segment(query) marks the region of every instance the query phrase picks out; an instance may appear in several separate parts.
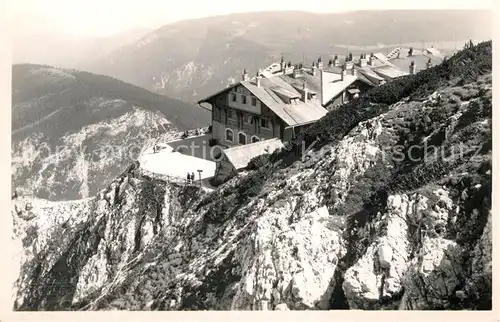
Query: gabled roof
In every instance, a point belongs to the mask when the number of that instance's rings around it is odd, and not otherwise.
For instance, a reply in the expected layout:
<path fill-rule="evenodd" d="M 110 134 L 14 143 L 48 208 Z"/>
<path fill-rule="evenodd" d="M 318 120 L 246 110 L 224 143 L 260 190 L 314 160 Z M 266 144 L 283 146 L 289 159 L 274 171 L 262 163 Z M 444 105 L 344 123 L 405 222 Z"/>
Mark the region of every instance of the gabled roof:
<path fill-rule="evenodd" d="M 358 74 L 360 74 L 364 76 L 368 79 L 373 83 L 378 84 L 379 82 L 384 80 L 384 78 L 380 76 L 372 70 L 372 66 L 367 66 L 365 67 L 359 67 L 358 70 Z"/>
<path fill-rule="evenodd" d="M 358 71 L 367 67 L 361 67 L 357 65 L 354 65 L 355 68 L 346 72 L 351 75 L 355 75 L 353 73 L 354 69 L 359 72 L 354 76 L 357 76 L 359 80 L 371 86 L 376 86 L 377 84 L 375 83 L 364 75 L 365 74 L 359 73 L 360 72 Z M 343 70 L 341 66 L 329 66 L 325 68 L 324 67 L 324 71 L 335 73 L 337 74 L 341 74 Z"/>
<path fill-rule="evenodd" d="M 277 95 L 277 92 L 296 97 L 300 97 L 301 94 L 291 85 L 278 77 L 273 76 L 269 78 L 262 78 L 260 81 L 260 86 L 257 86 L 255 80 L 247 81 L 242 81 L 227 88 L 223 89 L 200 101 L 198 103 L 206 102 L 213 97 L 231 89 L 238 85 L 243 86 L 259 99 L 262 103 L 270 109 L 289 126 L 296 126 L 312 122 L 317 120 L 324 116 L 327 112 L 321 105 L 317 98 L 311 99 L 306 102 L 300 99 L 294 99 L 288 104 Z"/>
<path fill-rule="evenodd" d="M 390 60 L 388 58 L 388 57 L 381 53 L 374 53 L 374 57 L 383 62 Z"/>
<path fill-rule="evenodd" d="M 319 69 L 317 75 L 312 75 L 307 72 L 305 72 L 303 77 L 295 79 L 292 77 L 283 75 L 273 78 L 280 78 L 296 88 L 302 88 L 305 79 L 308 88 L 320 95 L 321 104 L 324 106 L 357 80 L 362 81 L 372 86 L 376 86 L 361 74 L 353 75 L 345 75 L 342 82 L 340 74 L 342 69 L 338 67 L 330 67 L 328 68 L 324 68 L 320 73 Z M 321 73 L 323 76 L 323 91 L 321 88 Z M 335 71 L 341 71 L 338 73 Z"/>
<path fill-rule="evenodd" d="M 429 59 L 431 59 L 432 65 L 436 65 L 440 64 L 443 60 L 436 56 L 430 55 L 416 54 L 418 55 L 406 56 L 400 56 L 400 58 L 395 58 L 390 60 L 391 63 L 398 68 L 404 71 L 409 71 L 409 66 L 413 60 L 415 63 L 415 72 L 418 72 L 427 68 L 427 63 Z"/>
<path fill-rule="evenodd" d="M 324 79 L 323 82 L 323 96 L 322 98 L 323 104 L 326 104 L 336 97 L 345 90 L 359 78 L 356 76 L 348 75 L 344 75 L 343 80 L 341 80 L 341 75 L 327 72 L 323 72 Z"/>
<path fill-rule="evenodd" d="M 272 153 L 277 149 L 284 147 L 282 141 L 276 138 L 272 138 L 274 139 L 265 140 L 257 142 L 225 149 L 223 151 L 226 156 L 228 160 L 237 170 L 245 168 L 251 160 L 255 157 L 263 154 Z"/>
<path fill-rule="evenodd" d="M 214 93 L 198 101 L 197 100 L 197 104 L 207 102 L 212 98 L 235 87 L 239 85 L 242 82 L 237 82 L 239 83 L 236 83 L 221 89 Z"/>

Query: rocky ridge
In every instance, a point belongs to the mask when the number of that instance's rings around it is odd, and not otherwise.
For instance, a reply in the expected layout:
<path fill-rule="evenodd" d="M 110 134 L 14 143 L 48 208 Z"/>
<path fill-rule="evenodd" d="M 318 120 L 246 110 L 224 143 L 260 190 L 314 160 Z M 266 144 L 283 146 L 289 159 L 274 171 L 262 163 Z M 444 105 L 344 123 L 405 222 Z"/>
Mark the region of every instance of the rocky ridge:
<path fill-rule="evenodd" d="M 490 73 L 464 83 L 449 82 L 420 100 L 406 98 L 390 106 L 381 114 L 361 122 L 338 141 L 322 142 L 291 163 L 280 157 L 229 181 L 211 192 L 142 171 L 139 164 L 132 165 L 94 198 L 79 202 L 26 206 L 29 200 L 19 199 L 13 203 L 13 214 L 20 254 L 20 277 L 17 281 L 14 308 L 20 310 L 291 310 L 345 308 L 364 309 L 491 309 L 491 77 Z M 435 149 L 430 152 L 410 148 L 426 142 Z M 56 213 L 65 213 L 64 223 L 48 220 Z M 50 222 L 50 229 L 41 233 L 40 221 Z"/>

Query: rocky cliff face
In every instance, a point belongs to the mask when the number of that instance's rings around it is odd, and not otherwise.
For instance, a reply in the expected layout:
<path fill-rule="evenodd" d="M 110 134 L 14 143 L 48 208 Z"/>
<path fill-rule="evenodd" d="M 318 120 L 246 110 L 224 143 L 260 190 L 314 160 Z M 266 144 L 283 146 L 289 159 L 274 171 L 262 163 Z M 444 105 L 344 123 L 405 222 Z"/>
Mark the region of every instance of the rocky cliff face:
<path fill-rule="evenodd" d="M 365 309 L 483 309 L 491 308 L 491 73 L 468 84 L 443 86 L 422 101 L 403 100 L 389 107 L 387 112 L 359 124 L 338 142 L 324 144 L 305 153 L 302 159 L 287 165 L 281 160 L 246 173 L 209 192 L 145 172 L 135 163 L 95 198 L 75 202 L 49 203 L 39 200 L 18 199 L 13 204 L 13 214 L 20 257 L 20 276 L 16 283 L 15 308 L 19 310 L 98 310 L 120 309 L 143 310 L 293 310 L 342 308 Z M 428 142 L 429 151 L 411 147 Z"/>

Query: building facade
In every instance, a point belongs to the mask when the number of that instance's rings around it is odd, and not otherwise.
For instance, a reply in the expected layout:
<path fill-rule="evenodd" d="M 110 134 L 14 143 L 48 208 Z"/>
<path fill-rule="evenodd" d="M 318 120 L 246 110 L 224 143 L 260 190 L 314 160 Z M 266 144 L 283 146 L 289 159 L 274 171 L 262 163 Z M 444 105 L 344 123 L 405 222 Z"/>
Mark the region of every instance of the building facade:
<path fill-rule="evenodd" d="M 284 123 L 252 93 L 242 85 L 238 85 L 225 92 L 215 96 L 212 101 L 212 129 L 213 137 L 222 145 L 229 146 L 246 144 L 276 137 L 283 138 Z"/>
<path fill-rule="evenodd" d="M 303 127 L 313 123 L 325 115 L 327 111 L 322 107 L 314 91 L 308 89 L 305 84 L 298 88 L 279 79 L 269 79 L 258 76 L 249 81 L 244 73 L 242 81 L 218 92 L 198 102 L 199 104 L 206 103 L 211 104 L 212 116 L 212 136 L 220 145 L 228 147 L 253 143 L 273 138 L 277 138 L 285 142 L 290 141 Z"/>

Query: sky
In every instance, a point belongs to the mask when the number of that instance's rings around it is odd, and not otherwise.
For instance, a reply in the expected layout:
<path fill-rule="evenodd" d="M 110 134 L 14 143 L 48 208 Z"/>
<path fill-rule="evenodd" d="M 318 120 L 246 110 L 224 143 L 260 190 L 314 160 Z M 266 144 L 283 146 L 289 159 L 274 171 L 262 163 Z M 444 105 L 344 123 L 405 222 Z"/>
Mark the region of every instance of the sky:
<path fill-rule="evenodd" d="M 8 16 L 13 34 L 54 33 L 63 33 L 93 37 L 98 36 L 105 36 L 134 29 L 154 29 L 166 24 L 182 20 L 241 12 L 296 10 L 323 13 L 341 12 L 365 9 L 463 9 L 477 8 L 486 9 L 492 8 L 494 0 L 476 0 L 472 1 L 452 0 L 341 0 L 203 0 L 142 0 L 136 1 L 120 0 L 8 0 Z"/>

